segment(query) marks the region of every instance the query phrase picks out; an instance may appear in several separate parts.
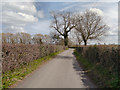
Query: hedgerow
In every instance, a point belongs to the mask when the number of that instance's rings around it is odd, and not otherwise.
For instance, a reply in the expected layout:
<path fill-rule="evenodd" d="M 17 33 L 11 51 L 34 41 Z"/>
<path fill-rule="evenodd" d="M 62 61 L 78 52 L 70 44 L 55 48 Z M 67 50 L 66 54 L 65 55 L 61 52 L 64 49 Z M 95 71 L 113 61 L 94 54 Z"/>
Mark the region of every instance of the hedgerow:
<path fill-rule="evenodd" d="M 35 45 L 29 44 L 2 44 L 2 59 L 3 57 L 2 64 L 2 71 L 3 73 L 10 70 L 13 70 L 20 67 L 20 66 L 25 64 L 25 65 L 29 62 L 35 60 L 36 60 L 45 56 L 47 56 L 51 54 L 51 53 L 58 52 L 58 51 L 66 49 L 66 47 L 65 46 L 55 45 L 41 45 L 33 44 Z"/>
<path fill-rule="evenodd" d="M 119 62 L 120 53 L 120 49 L 118 49 L 118 46 L 102 45 L 95 45 L 93 46 L 82 46 L 77 48 L 76 50 L 78 54 L 83 56 L 88 63 L 91 64 L 91 70 L 90 74 L 91 73 L 93 80 L 94 78 L 97 82 L 98 86 L 103 87 L 119 87 L 120 81 L 120 72 L 119 68 L 120 60 Z M 90 67 L 88 68 L 86 69 L 90 69 Z M 84 60 L 83 61 L 84 63 Z"/>

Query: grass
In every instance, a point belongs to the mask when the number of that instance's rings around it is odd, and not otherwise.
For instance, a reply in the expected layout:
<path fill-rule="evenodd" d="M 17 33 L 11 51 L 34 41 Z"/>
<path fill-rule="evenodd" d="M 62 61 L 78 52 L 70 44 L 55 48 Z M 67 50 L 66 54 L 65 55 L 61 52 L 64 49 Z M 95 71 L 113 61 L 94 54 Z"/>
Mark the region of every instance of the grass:
<path fill-rule="evenodd" d="M 105 68 L 101 65 L 99 63 L 95 64 L 89 61 L 85 58 L 84 58 L 82 54 L 78 53 L 75 49 L 74 54 L 76 57 L 76 58 L 81 65 L 82 65 L 83 69 L 85 69 L 85 71 L 86 71 L 88 76 L 92 79 L 95 84 L 96 82 L 96 86 L 100 88 L 107 88 L 105 87 L 110 88 L 120 88 L 120 85 L 118 85 L 120 81 L 120 79 L 118 79 L 118 74 L 113 74 L 111 73 Z"/>
<path fill-rule="evenodd" d="M 63 51 L 62 49 L 62 51 L 53 53 L 49 55 L 39 59 L 35 60 L 32 61 L 25 65 L 21 65 L 21 67 L 13 70 L 12 71 L 8 71 L 3 74 L 2 75 L 2 88 L 5 89 L 3 88 L 8 88 L 12 85 L 16 83 L 16 82 L 21 80 L 25 78 L 25 76 L 31 73 L 35 70 L 44 62 L 50 60 L 50 59 L 58 54 Z"/>

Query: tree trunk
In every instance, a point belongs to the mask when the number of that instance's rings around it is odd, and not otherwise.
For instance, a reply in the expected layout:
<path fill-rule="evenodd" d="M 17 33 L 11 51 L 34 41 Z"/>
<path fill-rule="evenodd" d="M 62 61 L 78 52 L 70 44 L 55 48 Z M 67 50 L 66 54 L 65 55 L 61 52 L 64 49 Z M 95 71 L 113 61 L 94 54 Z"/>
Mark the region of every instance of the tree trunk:
<path fill-rule="evenodd" d="M 87 40 L 84 40 L 84 44 L 86 47 L 87 43 Z"/>
<path fill-rule="evenodd" d="M 68 36 L 64 36 L 64 45 L 67 46 L 68 46 Z"/>

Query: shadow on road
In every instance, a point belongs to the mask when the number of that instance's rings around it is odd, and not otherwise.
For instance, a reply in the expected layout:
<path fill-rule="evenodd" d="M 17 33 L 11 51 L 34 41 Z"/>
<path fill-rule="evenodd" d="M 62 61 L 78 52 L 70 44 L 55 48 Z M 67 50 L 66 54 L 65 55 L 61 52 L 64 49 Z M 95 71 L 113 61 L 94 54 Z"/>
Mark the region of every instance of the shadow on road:
<path fill-rule="evenodd" d="M 78 62 L 75 58 L 74 56 L 73 63 L 73 67 L 77 74 L 81 77 L 83 77 L 81 79 L 84 84 L 84 86 L 85 86 L 89 88 L 96 88 L 96 87 L 86 75 L 85 71 L 83 70 Z M 74 54 L 73 53 L 73 55 L 74 55 Z"/>
<path fill-rule="evenodd" d="M 67 56 L 57 55 L 58 60 L 60 58 L 62 60 L 68 60 L 75 59 L 71 56 Z"/>

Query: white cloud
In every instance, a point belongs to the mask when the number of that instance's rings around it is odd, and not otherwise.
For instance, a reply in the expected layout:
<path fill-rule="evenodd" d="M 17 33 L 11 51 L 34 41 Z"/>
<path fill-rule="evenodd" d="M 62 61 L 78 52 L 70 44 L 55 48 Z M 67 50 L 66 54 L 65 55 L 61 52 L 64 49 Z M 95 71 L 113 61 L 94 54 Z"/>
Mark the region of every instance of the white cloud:
<path fill-rule="evenodd" d="M 3 2 L 35 2 L 35 0 L 0 0 Z"/>
<path fill-rule="evenodd" d="M 60 11 L 64 11 L 72 8 L 79 5 L 80 4 L 72 4 L 74 5 L 70 5 L 65 7 L 60 10 Z"/>
<path fill-rule="evenodd" d="M 11 2 L 13 3 L 9 2 L 4 3 L 2 4 L 3 8 L 3 10 L 5 10 L 10 11 L 8 10 L 12 11 L 10 10 L 15 11 L 17 12 L 18 11 L 22 13 L 33 14 L 37 13 L 36 12 L 36 8 L 33 3 L 27 2 Z"/>
<path fill-rule="evenodd" d="M 96 13 L 101 16 L 105 16 L 104 15 L 103 11 L 97 8 L 90 8 L 89 10 L 95 13 Z"/>
<path fill-rule="evenodd" d="M 40 18 L 44 18 L 44 12 L 42 11 L 38 11 L 37 14 L 38 17 Z"/>
<path fill-rule="evenodd" d="M 19 12 L 7 11 L 3 11 L 2 16 L 3 14 L 3 22 L 2 20 L 3 24 L 19 25 L 20 25 L 20 26 L 25 24 L 30 23 L 37 21 L 37 18 L 36 18 L 32 15 L 27 14 Z"/>
<path fill-rule="evenodd" d="M 108 25 L 110 29 L 109 30 L 107 33 L 107 35 L 102 42 L 107 43 L 118 43 L 118 8 L 117 3 L 115 4 L 113 4 L 113 6 L 107 8 L 107 7 L 103 10 L 105 11 L 103 11 L 99 9 L 93 8 L 95 9 L 92 8 L 91 10 L 95 12 L 96 12 L 103 17 L 103 21 Z"/>
<path fill-rule="evenodd" d="M 4 29 L 6 31 L 4 32 L 9 32 L 11 29 L 11 33 L 24 32 L 26 32 L 23 27 L 20 27 L 16 26 L 18 27 L 14 26 L 9 26 Z"/>
<path fill-rule="evenodd" d="M 5 27 L 3 27 L 3 32 L 24 32 L 25 30 L 24 31 L 24 26 L 30 23 L 34 23 L 35 22 L 39 20 L 35 17 L 35 15 L 37 12 L 36 8 L 33 3 L 25 2 L 24 3 L 22 2 L 17 3 L 19 2 L 5 2 L 7 3 L 3 3 L 2 19 L 2 22 Z"/>
<path fill-rule="evenodd" d="M 51 30 L 52 32 L 53 28 L 50 28 L 50 26 L 51 20 L 43 20 L 39 21 L 30 25 L 28 26 L 30 27 L 26 26 L 26 31 L 32 34 L 37 34 L 38 33 L 45 34 L 49 34 Z M 30 31 L 27 31 L 28 30 Z"/>
<path fill-rule="evenodd" d="M 116 6 L 115 6 L 104 11 L 105 13 L 104 14 L 104 18 L 103 18 L 105 23 L 110 27 L 109 34 L 110 35 L 116 35 L 117 37 L 118 33 L 118 8 L 116 3 Z"/>

